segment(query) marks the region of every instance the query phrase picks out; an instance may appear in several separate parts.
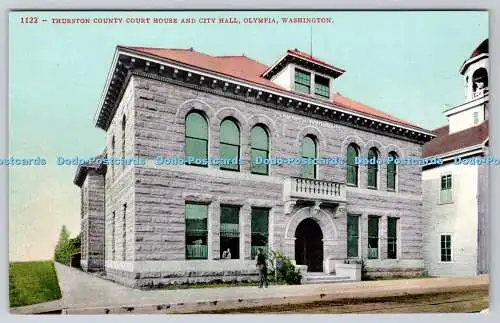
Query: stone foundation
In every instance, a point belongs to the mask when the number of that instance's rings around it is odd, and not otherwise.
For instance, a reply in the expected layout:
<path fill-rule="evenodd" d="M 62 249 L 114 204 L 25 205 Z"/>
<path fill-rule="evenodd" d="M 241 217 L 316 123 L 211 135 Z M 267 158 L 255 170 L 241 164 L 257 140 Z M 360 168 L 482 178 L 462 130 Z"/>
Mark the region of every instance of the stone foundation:
<path fill-rule="evenodd" d="M 370 277 L 380 277 L 401 276 L 410 277 L 423 276 L 427 275 L 427 274 L 424 268 L 367 268 L 367 275 Z"/>

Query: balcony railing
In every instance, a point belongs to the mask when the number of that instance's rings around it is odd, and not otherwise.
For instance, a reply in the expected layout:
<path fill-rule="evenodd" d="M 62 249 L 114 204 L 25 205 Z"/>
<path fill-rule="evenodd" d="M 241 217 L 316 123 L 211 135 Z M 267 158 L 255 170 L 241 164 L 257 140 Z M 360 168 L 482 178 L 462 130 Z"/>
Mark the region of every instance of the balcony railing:
<path fill-rule="evenodd" d="M 285 200 L 289 200 L 291 198 L 323 201 L 342 202 L 346 202 L 346 193 L 345 184 L 329 181 L 295 177 L 285 178 L 284 185 L 284 194 Z"/>
<path fill-rule="evenodd" d="M 482 88 L 484 89 L 479 89 L 474 92 L 473 93 L 472 97 L 474 98 L 478 98 L 488 94 L 488 88 Z"/>

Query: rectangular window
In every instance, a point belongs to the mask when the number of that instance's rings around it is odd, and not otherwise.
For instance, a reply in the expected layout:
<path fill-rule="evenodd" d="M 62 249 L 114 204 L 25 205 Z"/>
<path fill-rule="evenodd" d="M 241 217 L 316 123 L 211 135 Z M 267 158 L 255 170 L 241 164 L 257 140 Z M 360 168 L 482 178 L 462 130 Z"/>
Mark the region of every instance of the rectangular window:
<path fill-rule="evenodd" d="M 268 243 L 269 213 L 269 209 L 261 208 L 252 208 L 251 213 L 251 256 L 253 260 L 258 253 L 258 249 L 262 248 L 265 255 L 268 251 Z"/>
<path fill-rule="evenodd" d="M 347 218 L 347 257 L 358 257 L 359 255 L 358 249 L 359 245 L 359 216 L 348 215 Z"/>
<path fill-rule="evenodd" d="M 451 262 L 451 235 L 441 235 L 441 247 L 440 245 L 441 253 L 441 261 L 444 262 Z"/>
<path fill-rule="evenodd" d="M 186 243 L 186 259 L 208 259 L 208 242 L 207 244 L 208 235 L 207 231 L 208 225 L 208 205 L 195 203 L 185 203 L 185 223 L 186 229 L 185 233 Z"/>
<path fill-rule="evenodd" d="M 240 208 L 236 206 L 221 206 L 220 211 L 220 247 L 221 259 L 239 259 L 239 251 L 240 247 L 239 238 L 239 218 Z"/>
<path fill-rule="evenodd" d="M 299 69 L 295 69 L 295 91 L 303 93 L 310 94 L 310 90 L 311 74 L 308 72 Z"/>
<path fill-rule="evenodd" d="M 446 175 L 442 175 L 441 178 L 440 198 L 440 202 L 443 203 L 450 203 L 453 201 L 452 198 L 452 177 L 451 173 Z"/>
<path fill-rule="evenodd" d="M 474 126 L 475 125 L 479 122 L 479 114 L 477 111 L 473 113 Z"/>
<path fill-rule="evenodd" d="M 397 259 L 397 223 L 398 219 L 393 217 L 388 217 L 387 220 L 388 227 L 387 230 L 387 244 L 388 242 L 387 248 L 388 256 L 387 254 L 388 259 Z"/>
<path fill-rule="evenodd" d="M 378 259 L 379 255 L 379 217 L 373 216 L 369 216 L 368 219 L 368 259 Z"/>
<path fill-rule="evenodd" d="M 318 75 L 315 75 L 315 95 L 322 98 L 327 98 L 327 100 L 330 96 L 329 83 L 329 79 Z"/>

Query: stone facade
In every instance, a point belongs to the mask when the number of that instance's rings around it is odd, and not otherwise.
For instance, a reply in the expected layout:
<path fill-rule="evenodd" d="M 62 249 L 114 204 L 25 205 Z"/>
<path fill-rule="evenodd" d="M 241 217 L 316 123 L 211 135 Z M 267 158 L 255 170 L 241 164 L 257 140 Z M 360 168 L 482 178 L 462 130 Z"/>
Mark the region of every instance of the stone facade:
<path fill-rule="evenodd" d="M 290 197 L 290 179 L 301 177 L 301 165 L 270 165 L 268 176 L 250 173 L 250 132 L 255 125 L 263 125 L 270 134 L 270 157 L 300 157 L 302 140 L 309 134 L 317 139 L 318 158 L 345 157 L 348 144 L 358 145 L 360 157 L 367 157 L 369 148 L 376 148 L 383 159 L 392 151 L 402 157 L 421 156 L 424 140 L 418 132 L 413 138 L 406 137 L 393 126 L 369 126 L 361 121 L 345 121 L 333 122 L 312 113 L 298 114 L 291 108 L 278 108 L 256 97 L 242 96 L 226 90 L 227 83 L 220 89 L 197 86 L 180 80 L 176 69 L 173 78 L 160 77 L 156 72 L 148 72 L 149 64 L 140 69 L 131 68 L 125 77 L 120 95 L 106 128 L 107 136 L 106 157 L 135 157 L 145 160 L 145 164 L 129 165 L 109 165 L 99 183 L 87 176 L 82 187 L 103 187 L 104 209 L 100 209 L 102 222 L 106 227 L 99 239 L 104 239 L 104 270 L 108 277 L 124 285 L 143 288 L 168 284 L 195 283 L 214 281 L 244 281 L 257 279 L 255 263 L 251 256 L 251 210 L 256 207 L 269 209 L 269 227 L 268 248 L 295 260 L 296 229 L 305 219 L 312 219 L 320 226 L 322 237 L 323 272 L 335 275 L 335 264 L 343 264 L 347 254 L 347 215 L 359 216 L 359 258 L 368 258 L 368 216 L 379 217 L 378 258 L 367 260 L 369 275 L 418 275 L 424 273 L 423 249 L 422 169 L 413 165 L 397 165 L 396 190 L 387 190 L 387 168 L 385 162 L 378 165 L 377 188 L 369 188 L 367 165 L 359 165 L 358 186 L 346 185 L 346 164 L 316 166 L 317 177 L 311 183 L 320 187 L 333 187 L 340 190 L 337 200 L 317 195 L 308 199 Z M 240 158 L 244 160 L 239 172 L 222 170 L 216 165 L 201 167 L 186 165 L 155 165 L 156 156 L 185 157 L 185 118 L 191 111 L 198 111 L 206 117 L 209 127 L 208 156 L 219 156 L 219 137 L 221 121 L 228 117 L 236 121 L 240 130 Z M 186 260 L 185 202 L 208 203 L 208 260 Z M 220 240 L 220 205 L 239 206 L 239 259 L 221 259 Z M 397 259 L 388 259 L 387 217 L 397 217 Z M 90 221 L 82 221 L 82 230 L 90 232 Z M 91 269 L 86 263 L 84 270 Z"/>
<path fill-rule="evenodd" d="M 255 279 L 255 267 L 250 257 L 250 207 L 270 207 L 269 249 L 281 251 L 294 260 L 294 232 L 301 219 L 311 217 L 317 220 L 323 230 L 324 261 L 342 262 L 347 254 L 346 213 L 361 216 L 359 249 L 362 257 L 367 258 L 367 216 L 380 216 L 380 259 L 367 261 L 372 274 L 421 274 L 423 270 L 422 248 L 421 175 L 419 169 L 413 166 L 398 166 L 397 192 L 386 191 L 386 168 L 383 163 L 379 168 L 379 190 L 367 188 L 367 166 L 360 166 L 360 186 L 346 188 L 347 204 L 321 206 L 319 212 L 314 212 L 311 205 L 294 205 L 287 215 L 284 211 L 283 192 L 283 178 L 300 175 L 300 165 L 270 166 L 269 176 L 250 174 L 249 164 L 243 164 L 240 172 L 223 171 L 213 164 L 206 168 L 185 165 L 157 166 L 150 162 L 157 156 L 184 156 L 184 122 L 186 114 L 194 109 L 205 113 L 209 121 L 209 156 L 218 156 L 219 124 L 225 117 L 233 117 L 241 128 L 241 158 L 248 158 L 250 130 L 256 124 L 264 124 L 270 131 L 272 157 L 299 157 L 301 140 L 305 135 L 312 134 L 319 140 L 319 157 L 345 156 L 347 144 L 356 143 L 360 148 L 360 156 L 366 156 L 369 148 L 376 147 L 383 158 L 392 150 L 400 156 L 421 156 L 421 145 L 336 124 L 332 127 L 310 126 L 306 117 L 291 118 L 291 114 L 209 93 L 199 92 L 185 87 L 138 76 L 131 78 L 108 132 L 108 155 L 113 155 L 113 135 L 115 156 L 120 154 L 123 115 L 126 115 L 125 142 L 125 155 L 143 158 L 150 161 L 147 165 L 109 166 L 106 175 L 106 272 L 112 278 L 127 285 L 144 286 L 174 283 L 225 280 Z M 209 260 L 185 260 L 185 247 L 184 206 L 186 201 L 209 203 Z M 220 260 L 219 239 L 219 216 L 221 203 L 241 206 L 241 255 L 239 260 Z M 387 259 L 386 216 L 399 217 L 398 259 Z M 344 183 L 346 171 L 344 165 L 318 165 L 318 179 Z M 346 212 L 336 214 L 341 207 L 347 208 Z M 283 117 L 288 115 L 287 122 L 282 122 Z"/>

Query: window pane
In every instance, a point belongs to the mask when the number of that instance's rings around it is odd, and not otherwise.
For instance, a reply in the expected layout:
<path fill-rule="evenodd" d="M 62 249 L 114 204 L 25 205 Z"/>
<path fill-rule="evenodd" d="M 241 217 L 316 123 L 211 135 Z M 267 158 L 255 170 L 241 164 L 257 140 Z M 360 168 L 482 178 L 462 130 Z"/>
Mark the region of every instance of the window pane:
<path fill-rule="evenodd" d="M 377 237 L 378 239 L 379 229 L 378 225 L 379 223 L 379 218 L 377 217 L 373 217 L 373 216 L 368 218 L 368 236 L 371 237 Z"/>
<path fill-rule="evenodd" d="M 203 159 L 208 157 L 208 142 L 205 140 L 196 139 L 192 138 L 186 138 L 186 158 L 192 157 L 195 158 L 199 158 Z M 196 161 L 191 163 L 192 164 L 196 164 Z M 200 164 L 200 165 L 205 166 L 207 165 L 204 165 Z"/>
<path fill-rule="evenodd" d="M 304 136 L 302 147 L 302 157 L 307 158 L 316 158 L 316 144 L 314 140 L 311 137 L 307 136 L 305 138 Z"/>
<path fill-rule="evenodd" d="M 257 126 L 252 129 L 251 138 L 251 147 L 256 149 L 265 150 L 269 150 L 269 142 L 268 135 L 266 131 L 263 127 L 259 126 Z"/>
<path fill-rule="evenodd" d="M 310 86 L 303 85 L 301 84 L 297 84 L 296 82 L 295 87 L 295 91 L 302 93 L 304 93 L 309 94 L 310 92 Z"/>
<path fill-rule="evenodd" d="M 373 187 L 377 187 L 377 169 L 375 168 L 370 168 L 369 166 L 368 171 L 368 186 Z"/>
<path fill-rule="evenodd" d="M 208 255 L 207 234 L 208 205 L 186 203 L 185 208 L 186 241 L 186 259 L 207 259 Z"/>
<path fill-rule="evenodd" d="M 388 237 L 395 238 L 396 238 L 397 234 L 397 218 L 389 217 L 388 218 Z"/>
<path fill-rule="evenodd" d="M 256 165 L 256 161 L 257 157 L 266 158 L 268 158 L 268 153 L 269 152 L 260 150 L 252 149 L 251 152 L 251 172 L 253 173 L 267 175 L 268 173 L 268 165 L 263 163 L 257 164 Z"/>
<path fill-rule="evenodd" d="M 328 98 L 329 96 L 329 80 L 326 78 L 316 75 L 315 78 L 315 94 L 320 96 Z"/>
<path fill-rule="evenodd" d="M 357 216 L 348 216 L 347 221 L 347 240 L 348 238 L 347 245 L 348 243 L 347 250 L 347 256 L 350 257 L 358 257 L 358 252 L 359 238 L 358 233 L 359 235 L 359 217 Z"/>
<path fill-rule="evenodd" d="M 238 127 L 234 121 L 226 119 L 221 123 L 220 136 L 220 142 L 228 144 L 237 145 L 239 146 L 240 142 L 240 132 Z"/>
<path fill-rule="evenodd" d="M 220 248 L 221 258 L 239 259 L 239 212 L 240 208 L 232 206 L 221 206 L 220 233 Z M 229 249 L 229 255 L 227 252 Z"/>
<path fill-rule="evenodd" d="M 312 164 L 311 165 L 307 164 L 302 166 L 302 172 L 301 176 L 302 178 L 315 179 L 316 177 L 316 165 Z"/>
<path fill-rule="evenodd" d="M 190 113 L 186 119 L 186 136 L 200 139 L 204 139 L 208 140 L 208 124 L 205 118 L 201 114 L 197 113 Z"/>
<path fill-rule="evenodd" d="M 396 259 L 397 257 L 397 218 L 389 217 L 387 218 L 388 222 L 388 228 L 387 232 L 388 242 L 387 248 L 388 246 L 388 258 L 391 259 Z"/>
<path fill-rule="evenodd" d="M 356 149 L 351 145 L 349 145 L 347 151 L 347 164 L 350 165 L 356 165 L 355 160 L 358 154 Z"/>
<path fill-rule="evenodd" d="M 220 148 L 219 154 L 221 159 L 225 159 L 227 160 L 236 158 L 237 160 L 235 161 L 239 162 L 239 146 L 235 146 L 221 143 Z M 230 164 L 220 165 L 220 168 L 223 169 L 235 170 L 239 170 L 239 164 L 237 163 L 235 164 Z"/>
<path fill-rule="evenodd" d="M 358 181 L 357 176 L 358 170 L 355 159 L 358 155 L 358 153 L 356 149 L 353 145 L 349 145 L 347 149 L 347 183 L 353 185 L 357 185 Z"/>
<path fill-rule="evenodd" d="M 259 248 L 263 248 L 264 253 L 267 253 L 268 249 L 268 231 L 269 223 L 268 225 L 269 217 L 269 209 L 252 208 L 251 215 L 251 256 L 253 260 L 257 254 Z"/>
<path fill-rule="evenodd" d="M 348 184 L 357 185 L 357 174 L 358 170 L 356 166 L 354 166 L 348 165 L 347 168 L 348 174 L 347 178 L 347 182 Z"/>
<path fill-rule="evenodd" d="M 295 72 L 295 82 L 299 84 L 308 85 L 310 85 L 310 73 L 307 72 L 299 69 L 296 69 Z"/>

